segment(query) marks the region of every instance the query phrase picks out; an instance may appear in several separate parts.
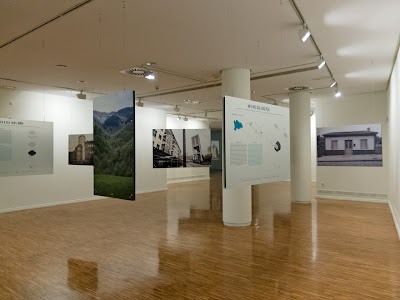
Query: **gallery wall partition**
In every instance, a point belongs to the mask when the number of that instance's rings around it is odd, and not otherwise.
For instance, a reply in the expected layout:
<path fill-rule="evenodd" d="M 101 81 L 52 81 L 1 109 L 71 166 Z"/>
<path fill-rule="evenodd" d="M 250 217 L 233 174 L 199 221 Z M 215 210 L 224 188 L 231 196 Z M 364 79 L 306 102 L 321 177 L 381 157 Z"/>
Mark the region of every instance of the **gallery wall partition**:
<path fill-rule="evenodd" d="M 290 179 L 290 138 L 289 109 L 287 108 L 243 99 L 226 96 L 224 98 L 224 120 L 223 124 L 224 156 L 224 183 L 226 188 L 233 188 L 250 185 L 286 180 Z"/>
<path fill-rule="evenodd" d="M 375 92 L 352 95 L 343 95 L 339 102 L 335 96 L 319 96 L 316 100 L 316 126 L 319 130 L 317 145 L 317 196 L 321 198 L 377 202 L 387 202 L 388 182 L 388 168 L 390 164 L 388 158 L 387 107 L 387 92 Z"/>
<path fill-rule="evenodd" d="M 94 193 L 98 195 L 122 199 L 131 200 L 135 200 L 135 108 L 134 103 L 135 95 L 135 91 L 127 91 L 119 93 L 100 97 L 94 99 L 93 107 L 94 157 L 93 155 L 94 167 Z"/>

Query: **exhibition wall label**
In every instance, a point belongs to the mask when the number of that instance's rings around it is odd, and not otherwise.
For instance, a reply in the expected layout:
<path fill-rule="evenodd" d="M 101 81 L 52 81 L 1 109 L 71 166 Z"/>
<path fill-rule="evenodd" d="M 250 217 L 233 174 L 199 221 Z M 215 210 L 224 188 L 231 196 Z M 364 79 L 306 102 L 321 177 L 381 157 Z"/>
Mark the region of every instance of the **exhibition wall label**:
<path fill-rule="evenodd" d="M 135 109 L 134 104 L 135 94 L 133 90 L 116 94 L 95 98 L 93 103 L 94 135 L 94 194 L 109 197 L 131 200 L 135 200 L 135 118 Z"/>
<path fill-rule="evenodd" d="M 22 120 L 4 119 L 0 119 L 0 176 L 33 175 L 53 174 L 53 122 L 28 121 Z"/>
<path fill-rule="evenodd" d="M 360 167 L 364 166 L 371 167 L 383 167 L 382 152 L 382 128 L 381 124 L 366 124 L 364 125 L 353 125 L 334 127 L 325 127 L 317 129 L 317 160 L 318 166 L 353 166 Z"/>
<path fill-rule="evenodd" d="M 159 168 L 204 167 L 210 167 L 212 158 L 211 137 L 211 133 L 209 129 L 153 129 L 153 168 Z"/>
<path fill-rule="evenodd" d="M 284 180 L 290 179 L 290 136 L 289 109 L 284 107 L 277 106 L 233 97 L 224 96 L 224 125 L 223 129 L 224 147 L 224 183 L 226 188 L 234 188 L 238 187 Z"/>

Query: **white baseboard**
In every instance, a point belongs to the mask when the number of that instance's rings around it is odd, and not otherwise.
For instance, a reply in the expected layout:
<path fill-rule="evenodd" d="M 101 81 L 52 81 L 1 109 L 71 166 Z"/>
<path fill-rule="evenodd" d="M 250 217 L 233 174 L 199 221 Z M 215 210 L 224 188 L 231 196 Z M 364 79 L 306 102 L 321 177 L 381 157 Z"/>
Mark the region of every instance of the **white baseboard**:
<path fill-rule="evenodd" d="M 183 177 L 175 178 L 168 178 L 167 183 L 168 184 L 180 183 L 185 182 L 197 181 L 206 180 L 210 180 L 210 179 L 209 175 L 202 175 L 200 176 Z"/>
<path fill-rule="evenodd" d="M 316 198 L 325 199 L 341 200 L 354 201 L 368 202 L 379 203 L 388 203 L 388 198 L 386 194 L 378 194 L 368 193 L 356 192 L 340 191 L 318 190 L 317 189 L 317 193 Z"/>
<path fill-rule="evenodd" d="M 62 205 L 89 201 L 107 199 L 108 197 L 95 196 L 87 198 L 70 200 L 63 201 L 50 203 L 38 204 L 26 206 L 16 207 L 14 208 L 0 209 L 0 213 L 4 213 L 16 211 L 32 209 L 46 207 Z"/>
<path fill-rule="evenodd" d="M 395 225 L 399 238 L 400 240 L 400 220 L 399 216 L 397 212 L 393 207 L 391 202 L 389 200 L 389 205 L 392 215 Z"/>
<path fill-rule="evenodd" d="M 160 189 L 156 189 L 146 190 L 136 191 L 136 194 L 141 194 L 150 193 L 157 192 L 166 191 L 169 189 L 167 188 L 162 188 Z"/>

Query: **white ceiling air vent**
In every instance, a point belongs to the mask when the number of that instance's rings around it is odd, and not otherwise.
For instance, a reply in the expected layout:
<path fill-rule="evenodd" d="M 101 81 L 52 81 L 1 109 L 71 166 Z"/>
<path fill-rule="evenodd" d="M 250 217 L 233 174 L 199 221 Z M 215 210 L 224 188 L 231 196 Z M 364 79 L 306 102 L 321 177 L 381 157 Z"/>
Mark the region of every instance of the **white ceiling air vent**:
<path fill-rule="evenodd" d="M 140 77 L 144 77 L 147 70 L 145 68 L 137 67 L 133 67 L 135 68 L 130 68 L 119 72 L 121 73 L 133 76 Z"/>
<path fill-rule="evenodd" d="M 310 90 L 310 87 L 304 86 L 294 86 L 296 87 L 291 87 L 287 89 L 290 91 L 303 91 Z"/>

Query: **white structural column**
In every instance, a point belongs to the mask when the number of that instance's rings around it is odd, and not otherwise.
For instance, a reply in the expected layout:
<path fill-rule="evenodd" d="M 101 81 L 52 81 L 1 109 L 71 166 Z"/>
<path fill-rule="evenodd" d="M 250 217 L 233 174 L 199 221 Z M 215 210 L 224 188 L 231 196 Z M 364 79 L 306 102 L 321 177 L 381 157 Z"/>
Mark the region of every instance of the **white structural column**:
<path fill-rule="evenodd" d="M 226 226 L 247 226 L 251 224 L 252 218 L 252 203 L 251 186 L 229 189 L 225 189 L 224 186 L 222 195 L 223 199 L 223 221 Z M 242 68 L 230 68 L 222 71 L 222 96 L 231 96 L 250 100 L 250 70 Z"/>
<path fill-rule="evenodd" d="M 311 145 L 310 122 L 310 92 L 306 91 L 302 91 L 290 94 L 290 138 L 291 150 L 290 154 L 291 160 L 291 198 L 292 202 L 301 203 L 310 203 L 312 196 L 311 159 Z"/>

